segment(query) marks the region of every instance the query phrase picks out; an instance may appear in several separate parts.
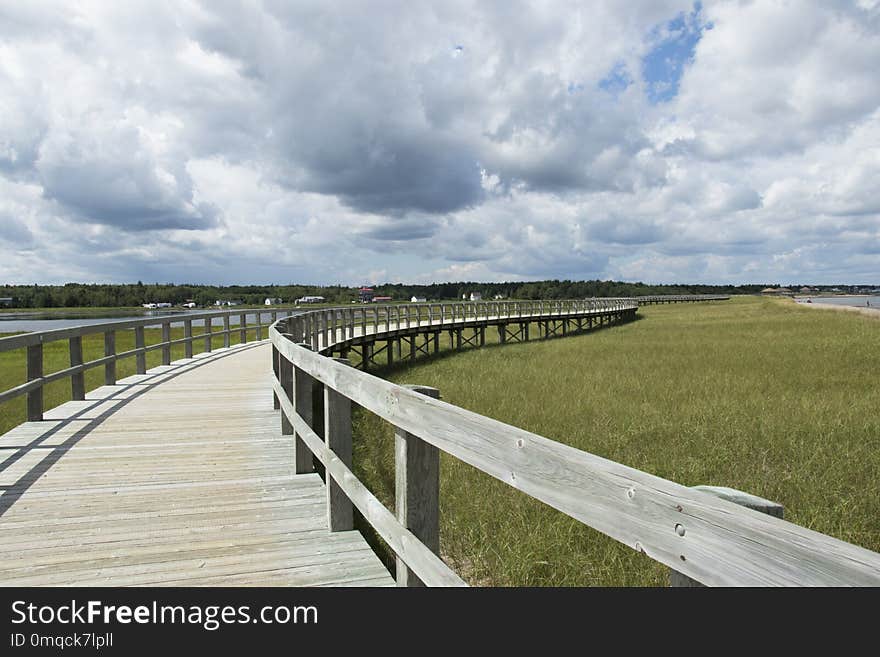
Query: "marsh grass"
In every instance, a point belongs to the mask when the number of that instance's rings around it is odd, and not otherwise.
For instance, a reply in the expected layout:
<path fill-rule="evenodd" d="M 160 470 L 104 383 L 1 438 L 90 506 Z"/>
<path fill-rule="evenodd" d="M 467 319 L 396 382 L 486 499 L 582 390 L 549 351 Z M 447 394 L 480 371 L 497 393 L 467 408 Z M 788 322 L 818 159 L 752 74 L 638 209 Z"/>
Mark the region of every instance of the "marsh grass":
<path fill-rule="evenodd" d="M 743 297 L 722 303 L 651 306 L 639 309 L 640 321 L 572 337 L 464 351 L 378 372 L 397 382 L 439 387 L 443 400 L 573 446 L 686 485 L 708 484 L 730 486 L 783 503 L 787 520 L 876 551 L 880 549 L 880 386 L 880 330 L 875 320 L 846 313 L 817 312 L 782 300 Z M 499 585 L 666 585 L 666 568 L 568 517 L 444 454 L 441 467 L 441 533 L 444 558 L 472 583 Z M 393 510 L 393 433 L 389 425 L 362 411 L 356 414 L 355 470 L 374 492 Z"/>

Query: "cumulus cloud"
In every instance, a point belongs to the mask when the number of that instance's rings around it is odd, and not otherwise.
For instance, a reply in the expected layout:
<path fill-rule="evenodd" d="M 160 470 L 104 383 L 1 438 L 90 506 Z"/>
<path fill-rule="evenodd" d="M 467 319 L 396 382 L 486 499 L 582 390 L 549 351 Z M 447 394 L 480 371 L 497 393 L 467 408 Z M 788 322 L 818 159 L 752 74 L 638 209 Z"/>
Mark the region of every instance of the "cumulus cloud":
<path fill-rule="evenodd" d="M 463 278 L 617 277 L 656 281 L 844 280 L 870 275 L 880 242 L 880 210 L 875 189 L 880 173 L 880 6 L 871 2 L 679 1 L 584 6 L 576 2 L 503 4 L 457 0 L 440 5 L 394 2 L 369 3 L 245 2 L 107 3 L 7 3 L 0 12 L 0 275 L 11 281 L 129 280 L 366 282 Z"/>

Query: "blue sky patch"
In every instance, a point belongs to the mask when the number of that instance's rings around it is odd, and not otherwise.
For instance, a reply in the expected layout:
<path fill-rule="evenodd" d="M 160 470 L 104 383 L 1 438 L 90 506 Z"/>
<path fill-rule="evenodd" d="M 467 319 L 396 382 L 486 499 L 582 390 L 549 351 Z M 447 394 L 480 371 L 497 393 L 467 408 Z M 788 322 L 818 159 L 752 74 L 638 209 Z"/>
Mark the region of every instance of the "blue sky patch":
<path fill-rule="evenodd" d="M 642 59 L 642 72 L 649 101 L 654 104 L 666 102 L 677 96 L 680 81 L 685 67 L 693 58 L 696 46 L 700 39 L 704 30 L 712 29 L 712 24 L 704 22 L 702 15 L 702 4 L 697 1 L 689 15 L 683 12 L 664 25 L 658 25 L 649 33 L 649 40 L 653 43 L 653 47 Z"/>
<path fill-rule="evenodd" d="M 633 80 L 624 62 L 617 62 L 606 77 L 599 81 L 599 87 L 616 97 L 632 84 Z"/>

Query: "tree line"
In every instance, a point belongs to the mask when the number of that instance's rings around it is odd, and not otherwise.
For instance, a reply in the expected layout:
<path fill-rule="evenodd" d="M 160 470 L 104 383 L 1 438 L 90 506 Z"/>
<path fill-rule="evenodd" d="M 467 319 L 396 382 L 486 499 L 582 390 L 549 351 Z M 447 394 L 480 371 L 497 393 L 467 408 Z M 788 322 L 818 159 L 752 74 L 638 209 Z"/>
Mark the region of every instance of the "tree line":
<path fill-rule="evenodd" d="M 216 301 L 232 301 L 247 305 L 262 305 L 266 298 L 279 298 L 283 304 L 291 304 L 302 296 L 323 296 L 328 303 L 345 304 L 358 300 L 358 288 L 345 286 L 259 285 L 213 286 L 209 285 L 145 284 L 140 281 L 134 284 L 89 284 L 69 283 L 62 285 L 0 285 L 0 294 L 5 306 L 21 308 L 124 307 L 136 307 L 146 303 L 170 303 L 177 306 L 191 301 L 200 307 L 214 305 Z M 479 292 L 486 301 L 494 298 L 517 299 L 569 299 L 573 298 L 670 294 L 750 294 L 759 292 L 766 285 L 649 285 L 638 282 L 545 280 L 543 281 L 492 283 L 469 282 L 437 283 L 425 285 L 405 284 L 385 284 L 372 287 L 376 296 L 391 296 L 394 301 L 407 301 L 414 296 L 434 300 L 454 300 Z"/>

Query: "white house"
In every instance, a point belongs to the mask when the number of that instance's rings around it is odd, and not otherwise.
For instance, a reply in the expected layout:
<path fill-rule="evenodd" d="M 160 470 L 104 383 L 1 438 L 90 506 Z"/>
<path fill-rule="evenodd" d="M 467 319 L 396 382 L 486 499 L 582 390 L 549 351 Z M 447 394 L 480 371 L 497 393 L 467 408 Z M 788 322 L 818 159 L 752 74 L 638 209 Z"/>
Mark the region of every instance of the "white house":
<path fill-rule="evenodd" d="M 414 303 L 425 303 L 426 301 L 426 297 L 411 296 L 411 302 Z"/>
<path fill-rule="evenodd" d="M 266 298 L 264 302 L 264 305 L 269 306 L 274 305 L 278 305 L 282 303 L 282 299 L 280 298 Z"/>
<path fill-rule="evenodd" d="M 305 296 L 296 300 L 296 304 L 305 303 L 321 303 L 325 302 L 325 298 L 322 296 Z"/>
<path fill-rule="evenodd" d="M 474 301 L 478 301 L 482 300 L 482 294 L 478 292 L 472 292 L 470 295 L 469 300 L 473 302 Z"/>

